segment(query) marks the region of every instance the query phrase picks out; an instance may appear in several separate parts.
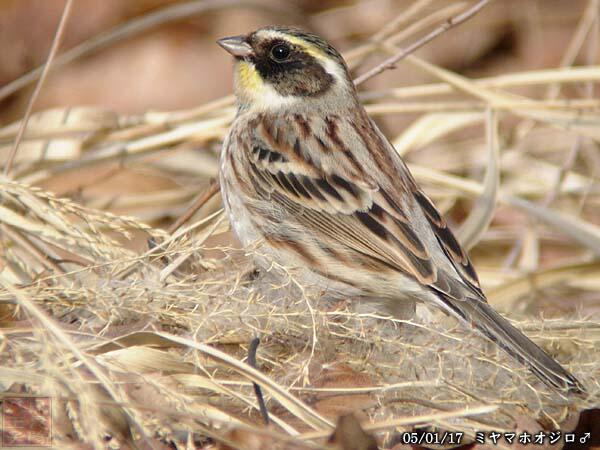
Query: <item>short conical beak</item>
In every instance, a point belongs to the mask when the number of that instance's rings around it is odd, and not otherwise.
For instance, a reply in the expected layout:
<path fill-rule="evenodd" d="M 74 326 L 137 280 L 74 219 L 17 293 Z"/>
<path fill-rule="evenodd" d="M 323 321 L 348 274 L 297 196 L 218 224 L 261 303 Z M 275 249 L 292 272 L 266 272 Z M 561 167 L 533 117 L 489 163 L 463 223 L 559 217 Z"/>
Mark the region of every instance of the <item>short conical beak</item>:
<path fill-rule="evenodd" d="M 246 36 L 236 36 L 223 38 L 218 40 L 217 43 L 222 47 L 229 53 L 234 56 L 239 57 L 244 57 L 249 56 L 253 52 L 252 48 L 246 41 Z"/>

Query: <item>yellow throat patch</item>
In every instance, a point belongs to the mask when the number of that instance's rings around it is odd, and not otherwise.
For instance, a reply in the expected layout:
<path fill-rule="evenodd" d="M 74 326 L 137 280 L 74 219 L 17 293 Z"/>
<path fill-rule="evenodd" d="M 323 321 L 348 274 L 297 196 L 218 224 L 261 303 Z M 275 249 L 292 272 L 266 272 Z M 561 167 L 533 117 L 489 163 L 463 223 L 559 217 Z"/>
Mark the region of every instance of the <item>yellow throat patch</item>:
<path fill-rule="evenodd" d="M 241 94 L 248 95 L 254 95 L 259 94 L 264 88 L 264 82 L 260 76 L 254 65 L 245 61 L 239 61 L 237 64 L 237 88 Z"/>

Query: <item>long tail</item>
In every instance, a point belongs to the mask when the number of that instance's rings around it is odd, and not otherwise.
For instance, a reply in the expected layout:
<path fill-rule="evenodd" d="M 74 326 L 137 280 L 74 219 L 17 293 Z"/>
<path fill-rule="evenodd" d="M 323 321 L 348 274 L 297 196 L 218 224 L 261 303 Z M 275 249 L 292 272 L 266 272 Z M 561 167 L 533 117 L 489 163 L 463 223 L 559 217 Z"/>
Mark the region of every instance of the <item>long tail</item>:
<path fill-rule="evenodd" d="M 579 395 L 585 394 L 585 390 L 579 381 L 543 350 L 516 328 L 484 301 L 468 299 L 464 301 L 458 301 L 444 298 L 443 300 L 448 309 L 464 321 L 475 327 L 478 331 L 498 345 L 511 356 L 527 367 L 545 384 L 556 389 Z"/>

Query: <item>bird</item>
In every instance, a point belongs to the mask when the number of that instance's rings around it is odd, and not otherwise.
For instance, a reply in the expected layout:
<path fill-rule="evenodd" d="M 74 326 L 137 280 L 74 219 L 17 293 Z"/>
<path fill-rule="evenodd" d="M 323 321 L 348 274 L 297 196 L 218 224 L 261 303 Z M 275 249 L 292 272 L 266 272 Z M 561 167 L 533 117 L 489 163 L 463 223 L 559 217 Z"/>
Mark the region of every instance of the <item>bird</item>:
<path fill-rule="evenodd" d="M 320 36 L 295 27 L 267 26 L 246 34 L 219 39 L 217 43 L 234 58 L 234 90 L 238 110 L 223 144 L 220 156 L 220 186 L 225 210 L 235 234 L 244 247 L 259 243 L 262 251 L 282 266 L 303 268 L 306 282 L 350 298 L 373 299 L 392 314 L 398 314 L 408 305 L 421 303 L 438 308 L 479 332 L 529 369 L 544 383 L 559 392 L 582 394 L 586 390 L 573 375 L 490 306 L 481 288 L 476 271 L 442 215 L 416 182 L 405 163 L 362 106 L 345 61 L 338 51 Z"/>

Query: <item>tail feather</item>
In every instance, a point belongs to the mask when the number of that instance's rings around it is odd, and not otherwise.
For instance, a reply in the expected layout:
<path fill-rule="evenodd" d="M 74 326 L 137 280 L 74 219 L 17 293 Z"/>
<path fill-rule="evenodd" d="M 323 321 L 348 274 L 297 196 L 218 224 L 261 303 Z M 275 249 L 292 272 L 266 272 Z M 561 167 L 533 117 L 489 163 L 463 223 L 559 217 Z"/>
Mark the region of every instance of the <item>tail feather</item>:
<path fill-rule="evenodd" d="M 549 386 L 559 390 L 564 390 L 573 394 L 584 394 L 585 390 L 579 381 L 543 350 L 509 322 L 484 301 L 467 299 L 466 301 L 459 301 L 444 299 L 445 306 L 463 320 L 473 326 L 485 336 L 497 344 L 512 357 L 527 367 L 543 382 Z"/>

